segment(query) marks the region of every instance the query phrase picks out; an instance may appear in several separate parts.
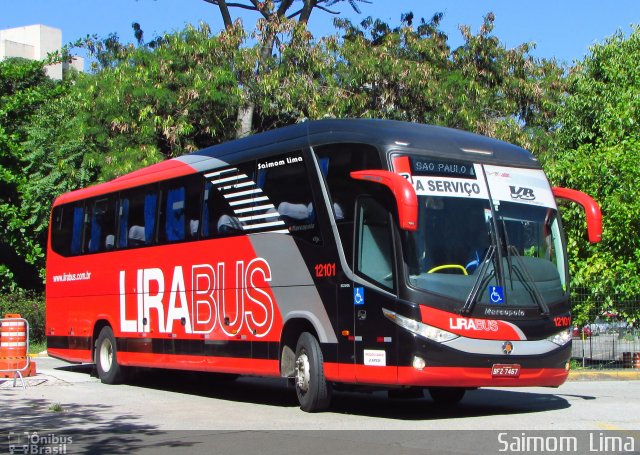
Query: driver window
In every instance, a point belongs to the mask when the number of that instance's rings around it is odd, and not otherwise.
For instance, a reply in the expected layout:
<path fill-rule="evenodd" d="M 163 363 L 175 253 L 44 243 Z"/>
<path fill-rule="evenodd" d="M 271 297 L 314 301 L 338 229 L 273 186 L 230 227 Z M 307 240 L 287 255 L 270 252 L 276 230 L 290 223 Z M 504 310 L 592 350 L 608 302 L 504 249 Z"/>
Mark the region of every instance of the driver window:
<path fill-rule="evenodd" d="M 356 241 L 357 249 L 355 257 L 355 269 L 357 273 L 373 281 L 383 287 L 390 290 L 394 290 L 393 242 L 389 212 L 373 199 L 369 197 L 359 198 L 356 213 L 357 226 L 356 233 Z"/>

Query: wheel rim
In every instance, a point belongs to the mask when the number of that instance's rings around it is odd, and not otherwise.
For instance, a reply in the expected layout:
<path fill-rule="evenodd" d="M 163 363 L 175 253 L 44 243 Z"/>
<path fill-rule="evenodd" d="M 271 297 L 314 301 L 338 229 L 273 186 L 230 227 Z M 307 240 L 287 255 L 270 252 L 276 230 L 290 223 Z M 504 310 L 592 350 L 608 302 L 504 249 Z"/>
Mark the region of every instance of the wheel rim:
<path fill-rule="evenodd" d="M 109 339 L 105 339 L 102 343 L 100 349 L 100 353 L 99 358 L 101 367 L 104 372 L 110 371 L 113 361 L 113 347 L 111 342 Z"/>
<path fill-rule="evenodd" d="M 310 371 L 309 360 L 306 352 L 302 351 L 298 357 L 296 361 L 296 385 L 298 389 L 304 392 L 307 392 L 309 388 L 310 376 Z"/>

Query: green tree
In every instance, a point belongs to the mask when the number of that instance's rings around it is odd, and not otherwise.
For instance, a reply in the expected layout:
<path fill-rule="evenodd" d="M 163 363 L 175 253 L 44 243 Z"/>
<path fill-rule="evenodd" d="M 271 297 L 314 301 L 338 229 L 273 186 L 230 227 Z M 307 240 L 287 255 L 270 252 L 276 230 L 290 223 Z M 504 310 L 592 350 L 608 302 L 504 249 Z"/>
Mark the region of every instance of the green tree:
<path fill-rule="evenodd" d="M 156 47 L 115 46 L 117 53 L 107 57 L 95 74 L 78 74 L 67 95 L 47 104 L 31 120 L 25 145 L 25 169 L 29 177 L 29 184 L 25 186 L 23 203 L 24 223 L 36 242 L 43 248 L 49 219 L 49 211 L 55 197 L 65 192 L 117 177 L 142 167 L 233 138 L 235 134 L 235 116 L 239 102 L 238 83 L 230 66 L 237 57 L 238 43 L 245 37 L 241 29 L 234 28 L 215 37 L 204 23 L 198 28 L 189 26 L 180 32 L 164 35 Z M 43 267 L 42 255 L 37 266 Z"/>
<path fill-rule="evenodd" d="M 429 20 L 416 21 L 412 14 L 403 14 L 400 26 L 393 29 L 386 23 L 368 18 L 358 27 L 347 21 L 337 21 L 345 36 L 344 43 L 336 50 L 339 54 L 336 74 L 343 89 L 354 95 L 343 99 L 350 105 L 351 115 L 366 117 L 382 117 L 442 125 L 471 131 L 513 142 L 540 154 L 552 140 L 557 125 L 555 121 L 556 109 L 564 93 L 563 70 L 554 60 L 535 59 L 530 53 L 531 45 L 524 44 L 509 50 L 492 33 L 495 16 L 489 13 L 478 33 L 474 35 L 466 25 L 460 28 L 465 43 L 454 49 L 450 47 L 447 36 L 440 29 L 443 14 L 436 14 Z"/>
<path fill-rule="evenodd" d="M 318 9 L 333 14 L 338 13 L 329 9 L 336 4 L 348 1 L 352 8 L 359 13 L 358 3 L 370 3 L 370 0 L 297 0 L 271 0 L 261 1 L 255 0 L 241 1 L 230 3 L 225 0 L 203 0 L 209 3 L 218 6 L 226 29 L 233 27 L 233 21 L 229 8 L 233 7 L 257 12 L 262 17 L 255 27 L 260 47 L 252 72 L 246 73 L 244 66 L 237 74 L 242 87 L 242 102 L 238 108 L 236 137 L 244 137 L 253 131 L 255 105 L 259 101 L 254 92 L 254 82 L 273 60 L 272 56 L 275 45 L 286 21 L 296 18 L 300 24 L 306 25 L 314 9 Z M 292 12 L 290 12 L 299 3 L 303 4 L 300 8 Z"/>
<path fill-rule="evenodd" d="M 559 132 L 559 150 L 546 156 L 544 163 L 554 184 L 585 191 L 599 201 L 603 214 L 603 242 L 596 245 L 590 245 L 585 238 L 584 218 L 577 207 L 566 207 L 562 214 L 568 231 L 568 245 L 576 292 L 586 293 L 589 297 L 578 310 L 583 317 L 592 312 L 597 302 L 605 302 L 599 311 L 612 308 L 620 301 L 637 301 L 640 284 L 640 201 L 637 197 L 637 178 L 640 168 L 640 68 L 637 63 L 640 58 L 640 27 L 636 26 L 627 38 L 620 32 L 591 48 L 588 55 L 572 69 L 569 79 L 569 96 L 560 112 L 558 121 L 562 126 Z M 639 315 L 627 313 L 627 317 L 631 319 Z"/>
<path fill-rule="evenodd" d="M 24 219 L 23 202 L 23 190 L 29 183 L 29 177 L 24 172 L 24 152 L 22 144 L 26 137 L 26 130 L 38 109 L 43 105 L 50 102 L 66 91 L 67 87 L 64 82 L 57 82 L 48 78 L 44 70 L 45 62 L 37 62 L 16 58 L 11 58 L 0 62 L 0 291 L 15 291 L 17 287 L 38 287 L 37 270 L 33 267 L 43 259 L 44 253 L 40 243 L 31 233 Z"/>

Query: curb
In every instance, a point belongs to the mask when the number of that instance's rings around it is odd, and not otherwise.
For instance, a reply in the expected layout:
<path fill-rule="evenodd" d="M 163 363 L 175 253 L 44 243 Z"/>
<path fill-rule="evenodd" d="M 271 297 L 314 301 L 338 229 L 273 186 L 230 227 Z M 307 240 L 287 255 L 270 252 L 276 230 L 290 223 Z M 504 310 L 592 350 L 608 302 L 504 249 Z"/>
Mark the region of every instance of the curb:
<path fill-rule="evenodd" d="M 49 357 L 47 352 L 46 350 L 39 353 L 29 353 L 28 356 L 32 358 L 45 358 Z"/>
<path fill-rule="evenodd" d="M 615 371 L 592 370 L 573 370 L 569 372 L 568 381 L 578 381 L 611 380 L 640 380 L 640 370 L 632 371 L 621 371 L 613 370 Z"/>

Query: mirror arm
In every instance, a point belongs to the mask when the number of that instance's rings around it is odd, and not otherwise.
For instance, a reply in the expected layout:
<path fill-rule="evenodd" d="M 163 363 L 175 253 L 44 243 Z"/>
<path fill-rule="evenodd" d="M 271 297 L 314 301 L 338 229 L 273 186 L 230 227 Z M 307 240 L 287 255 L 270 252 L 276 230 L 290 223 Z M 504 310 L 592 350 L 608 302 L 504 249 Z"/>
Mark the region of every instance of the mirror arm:
<path fill-rule="evenodd" d="M 416 231 L 418 227 L 418 205 L 417 196 L 413 187 L 409 181 L 403 177 L 390 171 L 380 170 L 363 170 L 350 172 L 351 178 L 382 184 L 391 190 L 396 202 L 398 212 L 400 228 L 409 231 Z"/>
<path fill-rule="evenodd" d="M 590 196 L 583 192 L 571 189 L 559 187 L 553 187 L 552 189 L 553 195 L 557 198 L 568 200 L 580 204 L 583 208 L 586 214 L 588 238 L 591 243 L 599 243 L 602 239 L 602 217 L 601 210 L 597 202 Z"/>

